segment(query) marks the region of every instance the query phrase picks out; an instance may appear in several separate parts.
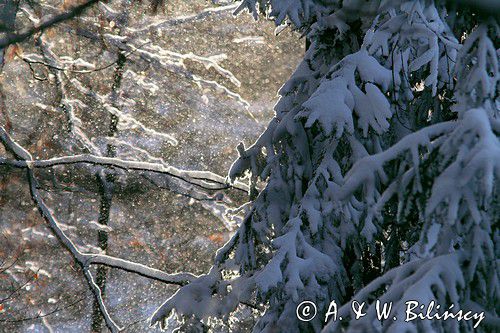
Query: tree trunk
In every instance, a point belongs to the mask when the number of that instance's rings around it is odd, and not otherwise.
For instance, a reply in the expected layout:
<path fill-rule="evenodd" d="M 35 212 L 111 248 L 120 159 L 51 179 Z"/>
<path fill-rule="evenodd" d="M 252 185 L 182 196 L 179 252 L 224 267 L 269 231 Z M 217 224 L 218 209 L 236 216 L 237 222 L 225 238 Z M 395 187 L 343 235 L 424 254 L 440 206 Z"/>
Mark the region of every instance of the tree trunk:
<path fill-rule="evenodd" d="M 100 186 L 101 203 L 100 208 L 98 223 L 102 225 L 108 225 L 110 220 L 110 213 L 112 204 L 113 190 L 115 175 L 111 173 L 105 172 L 97 175 Z M 119 53 L 117 64 L 114 75 L 114 79 L 111 95 L 112 106 L 115 107 L 119 89 L 121 85 L 123 70 L 125 64 L 126 58 L 122 53 Z M 101 332 L 103 320 L 98 303 L 94 301 L 91 327 L 93 332 Z M 104 299 L 105 293 L 106 281 L 108 268 L 104 266 L 98 266 L 96 274 L 96 283 L 100 289 Z M 99 248 L 105 253 L 108 249 L 108 235 L 107 231 L 99 230 L 97 239 Z M 111 115 L 108 136 L 112 137 L 116 134 L 119 118 L 115 115 Z M 116 157 L 116 148 L 113 144 L 108 144 L 107 149 L 107 157 Z"/>

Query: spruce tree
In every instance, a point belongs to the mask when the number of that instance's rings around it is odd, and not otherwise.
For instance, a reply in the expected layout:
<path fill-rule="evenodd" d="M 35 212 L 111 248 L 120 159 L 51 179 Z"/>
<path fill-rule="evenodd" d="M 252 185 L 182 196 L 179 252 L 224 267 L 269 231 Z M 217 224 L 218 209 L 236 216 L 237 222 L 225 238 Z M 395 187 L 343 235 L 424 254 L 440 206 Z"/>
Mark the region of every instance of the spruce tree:
<path fill-rule="evenodd" d="M 240 8 L 275 19 L 277 25 L 290 25 L 308 39 L 309 46 L 300 65 L 279 91 L 281 98 L 275 107 L 276 114 L 258 140 L 251 147 L 238 146 L 239 156 L 228 173 L 231 180 L 248 177 L 251 187 L 252 207 L 230 241 L 217 252 L 212 270 L 182 288 L 156 311 L 151 323 L 165 324 L 176 318 L 184 331 L 205 330 L 213 318 L 228 320 L 245 305 L 260 309 L 253 332 L 492 332 L 498 329 L 499 265 L 500 126 L 499 95 L 498 5 L 494 2 L 408 1 L 244 0 Z M 484 311 L 486 319 L 474 328 L 477 321 L 437 320 L 404 321 L 406 304 L 411 299 L 427 305 L 433 300 L 443 309 Z M 318 314 L 308 322 L 297 319 L 297 306 L 305 300 L 315 302 Z M 393 303 L 392 314 L 399 319 L 380 321 L 375 316 L 376 300 Z M 336 300 L 342 320 L 324 322 L 331 300 Z M 350 308 L 353 300 L 366 303 L 365 316 L 356 321 Z"/>

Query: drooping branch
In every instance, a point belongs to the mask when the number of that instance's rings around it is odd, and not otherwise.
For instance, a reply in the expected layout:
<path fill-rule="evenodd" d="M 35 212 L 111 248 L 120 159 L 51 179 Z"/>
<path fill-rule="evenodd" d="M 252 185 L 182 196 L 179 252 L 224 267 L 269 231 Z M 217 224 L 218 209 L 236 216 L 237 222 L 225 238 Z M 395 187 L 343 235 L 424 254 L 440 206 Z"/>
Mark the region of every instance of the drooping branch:
<path fill-rule="evenodd" d="M 346 180 L 338 194 L 343 201 L 356 190 L 361 185 L 374 181 L 374 175 L 366 172 L 366 165 L 374 166 L 370 170 L 377 170 L 382 176 L 383 172 L 382 168 L 384 164 L 406 151 L 416 152 L 420 146 L 430 144 L 431 140 L 438 136 L 451 131 L 456 127 L 456 123 L 451 121 L 429 126 L 405 137 L 396 144 L 383 152 L 376 154 L 367 156 L 359 160 L 352 168 L 346 176 Z"/>
<path fill-rule="evenodd" d="M 32 167 L 27 167 L 26 170 L 32 199 L 36 205 L 41 215 L 48 223 L 52 231 L 58 239 L 69 251 L 82 268 L 90 288 L 94 295 L 95 299 L 98 303 L 102 314 L 109 329 L 113 332 L 119 332 L 121 329 L 110 317 L 105 305 L 102 300 L 101 292 L 99 288 L 94 282 L 88 266 L 82 259 L 84 258 L 84 254 L 80 252 L 76 246 L 61 228 L 58 222 L 42 198 L 38 190 L 38 187 Z M 0 127 L 0 139 L 7 150 L 12 152 L 17 160 L 31 161 L 32 157 L 30 153 L 21 146 L 12 140 L 2 127 Z"/>
<path fill-rule="evenodd" d="M 28 178 L 30 185 L 30 189 L 32 198 L 43 217 L 60 242 L 66 247 L 77 261 L 83 267 L 87 267 L 93 264 L 99 264 L 120 269 L 159 281 L 167 283 L 182 285 L 192 280 L 196 277 L 190 273 L 176 274 L 169 274 L 164 272 L 147 266 L 122 259 L 100 254 L 90 254 L 82 253 L 61 228 L 59 223 L 50 209 L 46 204 L 40 194 L 38 188 L 38 184 L 34 176 L 33 169 L 33 163 L 31 155 L 21 146 L 12 140 L 3 127 L 0 126 L 0 139 L 7 150 L 12 151 L 18 160 L 16 162 L 24 163 L 28 173 Z"/>
<path fill-rule="evenodd" d="M 69 237 L 65 233 L 54 215 L 43 199 L 38 189 L 38 183 L 34 175 L 33 162 L 31 154 L 11 138 L 4 128 L 0 126 L 0 139 L 6 150 L 11 152 L 19 162 L 23 161 L 25 165 L 32 199 L 44 219 L 49 225 L 50 229 L 71 254 L 76 261 L 82 268 L 88 283 L 108 327 L 113 333 L 122 330 L 111 318 L 103 301 L 101 291 L 99 287 L 95 282 L 89 268 L 93 264 L 101 264 L 110 267 L 114 267 L 167 283 L 182 285 L 191 281 L 196 277 L 190 273 L 174 274 L 169 274 L 156 269 L 151 268 L 144 265 L 105 255 L 82 253 Z"/>

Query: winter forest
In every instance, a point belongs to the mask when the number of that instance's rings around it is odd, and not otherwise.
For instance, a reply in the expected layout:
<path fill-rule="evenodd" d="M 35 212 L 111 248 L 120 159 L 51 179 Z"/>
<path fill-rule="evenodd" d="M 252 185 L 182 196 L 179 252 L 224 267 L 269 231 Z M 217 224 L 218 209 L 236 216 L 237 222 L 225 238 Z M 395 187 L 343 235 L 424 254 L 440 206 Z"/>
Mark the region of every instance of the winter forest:
<path fill-rule="evenodd" d="M 266 333 L 353 332 L 498 332 L 500 328 L 500 100 L 499 96 L 500 2 L 495 0 L 45 0 L 0 0 L 0 332 L 261 332 Z"/>

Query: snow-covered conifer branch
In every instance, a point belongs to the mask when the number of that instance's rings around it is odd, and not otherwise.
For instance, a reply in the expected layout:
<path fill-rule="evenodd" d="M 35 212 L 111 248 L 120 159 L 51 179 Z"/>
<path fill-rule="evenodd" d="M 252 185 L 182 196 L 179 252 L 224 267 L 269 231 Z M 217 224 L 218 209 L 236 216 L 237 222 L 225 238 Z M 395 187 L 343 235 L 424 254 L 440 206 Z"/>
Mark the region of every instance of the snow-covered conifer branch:
<path fill-rule="evenodd" d="M 229 173 L 231 181 L 249 174 L 253 188 L 259 179 L 268 183 L 255 198 L 251 209 L 232 238 L 218 253 L 210 273 L 183 287 L 157 311 L 152 322 L 161 324 L 172 311 L 179 316 L 181 324 L 196 327 L 188 318 L 203 320 L 215 315 L 203 307 L 186 308 L 186 298 L 195 298 L 201 288 L 218 291 L 196 299 L 197 304 L 224 303 L 214 309 L 225 314 L 236 311 L 236 301 L 251 299 L 269 305 L 254 327 L 254 332 L 272 332 L 284 327 L 293 332 L 345 331 L 472 331 L 471 322 L 441 321 L 412 322 L 396 321 L 376 322 L 373 313 L 360 321 L 349 319 L 350 300 L 366 300 L 372 310 L 375 298 L 394 303 L 396 316 L 401 319 L 405 302 L 413 298 L 424 304 L 436 299 L 443 306 L 451 304 L 466 310 L 473 307 L 495 316 L 494 301 L 499 289 L 499 271 L 495 263 L 496 235 L 492 227 L 498 212 L 498 180 L 500 176 L 500 143 L 498 137 L 498 84 L 500 77 L 495 39 L 498 28 L 497 20 L 466 12 L 454 13 L 455 7 L 443 1 L 331 2 L 310 0 L 256 1 L 243 1 L 240 9 L 247 8 L 255 15 L 260 11 L 275 19 L 278 25 L 288 19 L 304 33 L 311 42 L 302 62 L 280 92 L 281 98 L 275 108 L 276 115 L 259 139 L 250 147 L 238 146 L 239 157 L 233 164 Z M 297 320 L 295 309 L 302 300 L 315 301 L 318 311 L 316 318 L 307 323 Z M 342 303 L 340 314 L 347 320 L 326 325 L 322 322 L 330 300 Z M 456 14 L 463 21 L 478 22 L 458 31 L 453 19 Z M 496 324 L 491 317 L 482 331 L 487 331 Z"/>

